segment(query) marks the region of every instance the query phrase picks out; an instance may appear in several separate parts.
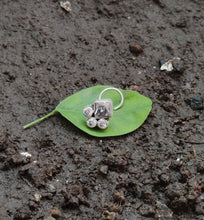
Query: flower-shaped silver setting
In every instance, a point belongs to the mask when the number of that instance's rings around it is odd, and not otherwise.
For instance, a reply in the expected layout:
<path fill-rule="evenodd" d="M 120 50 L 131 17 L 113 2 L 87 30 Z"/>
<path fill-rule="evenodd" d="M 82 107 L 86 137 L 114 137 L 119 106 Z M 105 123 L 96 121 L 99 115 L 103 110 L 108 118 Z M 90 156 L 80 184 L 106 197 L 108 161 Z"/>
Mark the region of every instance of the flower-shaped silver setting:
<path fill-rule="evenodd" d="M 88 118 L 87 121 L 87 126 L 91 128 L 97 127 L 101 129 L 106 129 L 108 126 L 109 122 L 109 118 L 112 117 L 113 113 L 113 110 L 115 110 L 119 109 L 122 105 L 124 101 L 124 99 L 123 95 L 119 89 L 115 88 L 106 88 L 101 92 L 99 96 L 99 100 L 96 100 L 93 105 L 89 105 L 84 108 L 83 111 L 84 116 Z M 121 101 L 119 105 L 113 109 L 113 104 L 111 99 L 101 99 L 102 96 L 104 92 L 108 91 L 109 90 L 113 90 L 119 93 L 121 97 Z"/>
<path fill-rule="evenodd" d="M 91 128 L 97 127 L 101 129 L 105 129 L 108 127 L 109 121 L 108 122 L 109 118 L 113 115 L 113 107 L 112 100 L 110 99 L 102 99 L 100 100 L 96 100 L 94 104 L 88 106 L 83 109 L 83 114 L 88 118 L 87 122 L 87 126 Z"/>

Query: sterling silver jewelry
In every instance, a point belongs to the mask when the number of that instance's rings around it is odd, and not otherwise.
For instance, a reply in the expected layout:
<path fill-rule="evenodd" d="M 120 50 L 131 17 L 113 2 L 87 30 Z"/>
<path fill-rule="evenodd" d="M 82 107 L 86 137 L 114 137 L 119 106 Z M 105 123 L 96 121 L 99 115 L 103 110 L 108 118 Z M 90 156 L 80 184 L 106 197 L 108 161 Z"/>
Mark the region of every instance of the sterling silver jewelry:
<path fill-rule="evenodd" d="M 93 105 L 89 105 L 83 109 L 83 114 L 88 118 L 87 122 L 87 126 L 91 128 L 97 127 L 101 129 L 106 129 L 108 126 L 109 122 L 109 118 L 112 117 L 113 113 L 113 110 L 117 110 L 123 105 L 124 99 L 123 95 L 119 89 L 115 88 L 105 88 L 99 95 L 99 99 L 95 101 Z M 102 95 L 109 90 L 113 90 L 119 93 L 121 100 L 120 104 L 114 108 L 113 109 L 113 104 L 111 99 L 102 99 Z"/>

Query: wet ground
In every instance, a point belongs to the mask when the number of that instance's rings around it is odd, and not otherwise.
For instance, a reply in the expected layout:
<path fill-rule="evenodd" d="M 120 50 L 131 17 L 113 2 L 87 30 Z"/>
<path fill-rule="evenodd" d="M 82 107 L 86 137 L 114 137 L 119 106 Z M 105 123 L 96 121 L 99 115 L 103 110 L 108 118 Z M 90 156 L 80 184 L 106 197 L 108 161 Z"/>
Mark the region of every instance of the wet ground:
<path fill-rule="evenodd" d="M 102 0 L 71 1 L 71 12 L 64 11 L 57 0 L 0 0 L 0 29 L 0 134 L 0 220 L 41 219 L 49 220 L 60 219 L 86 220 L 91 219 L 127 220 L 144 219 L 204 219 L 204 116 L 203 112 L 204 76 L 202 72 L 204 60 L 203 19 L 204 2 L 200 0 L 146 0 Z M 23 131 L 22 126 L 52 111 L 58 103 L 66 97 L 84 88 L 103 84 L 125 89 L 131 88 L 152 99 L 153 108 L 146 122 L 136 131 L 124 136 L 102 139 L 88 136 L 58 114 L 31 128 Z M 175 72 L 160 71 L 160 64 L 174 57 L 180 57 L 183 62 Z"/>

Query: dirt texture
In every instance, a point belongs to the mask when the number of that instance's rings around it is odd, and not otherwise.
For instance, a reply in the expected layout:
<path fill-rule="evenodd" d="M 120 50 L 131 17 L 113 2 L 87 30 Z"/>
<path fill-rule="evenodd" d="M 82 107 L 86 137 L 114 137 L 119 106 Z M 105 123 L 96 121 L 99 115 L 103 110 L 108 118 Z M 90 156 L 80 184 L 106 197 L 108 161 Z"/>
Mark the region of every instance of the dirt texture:
<path fill-rule="evenodd" d="M 70 0 L 70 11 L 63 10 L 58 0 L 0 0 L 0 29 L 0 177 L 0 220 L 42 219 L 47 220 L 63 219 L 82 220 L 96 219 L 115 220 L 155 219 L 204 219 L 204 116 L 203 112 L 204 80 L 203 68 L 204 62 L 204 13 L 204 0 L 83 0 Z M 95 85 L 109 85 L 124 89 L 133 89 L 152 99 L 153 108 L 147 120 L 138 130 L 124 136 L 100 139 L 88 136 L 58 114 L 24 131 L 22 126 L 52 111 L 59 102 L 68 96 L 80 90 Z M 161 71 L 160 66 L 175 57 L 179 57 L 173 65 L 174 71 Z"/>

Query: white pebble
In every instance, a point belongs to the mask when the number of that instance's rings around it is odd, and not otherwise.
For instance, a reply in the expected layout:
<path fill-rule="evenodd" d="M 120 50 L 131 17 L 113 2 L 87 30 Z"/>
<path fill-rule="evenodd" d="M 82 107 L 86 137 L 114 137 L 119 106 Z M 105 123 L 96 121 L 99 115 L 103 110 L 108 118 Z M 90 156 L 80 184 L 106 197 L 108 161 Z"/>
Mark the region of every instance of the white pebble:
<path fill-rule="evenodd" d="M 35 193 L 34 195 L 36 202 L 39 202 L 40 201 L 42 197 L 41 194 Z"/>
<path fill-rule="evenodd" d="M 60 1 L 60 6 L 64 9 L 69 12 L 71 12 L 71 3 L 68 1 Z"/>
<path fill-rule="evenodd" d="M 20 154 L 23 156 L 28 157 L 32 157 L 32 155 L 30 153 L 26 152 L 21 152 Z"/>
<path fill-rule="evenodd" d="M 161 66 L 160 70 L 164 70 L 171 71 L 173 70 L 172 60 L 169 60 L 169 61 L 165 63 Z"/>
<path fill-rule="evenodd" d="M 169 72 L 170 72 L 174 69 L 173 65 L 173 61 L 177 61 L 175 60 L 179 61 L 182 59 L 178 57 L 174 57 L 174 58 L 169 60 L 160 67 L 160 70 L 165 70 Z"/>

